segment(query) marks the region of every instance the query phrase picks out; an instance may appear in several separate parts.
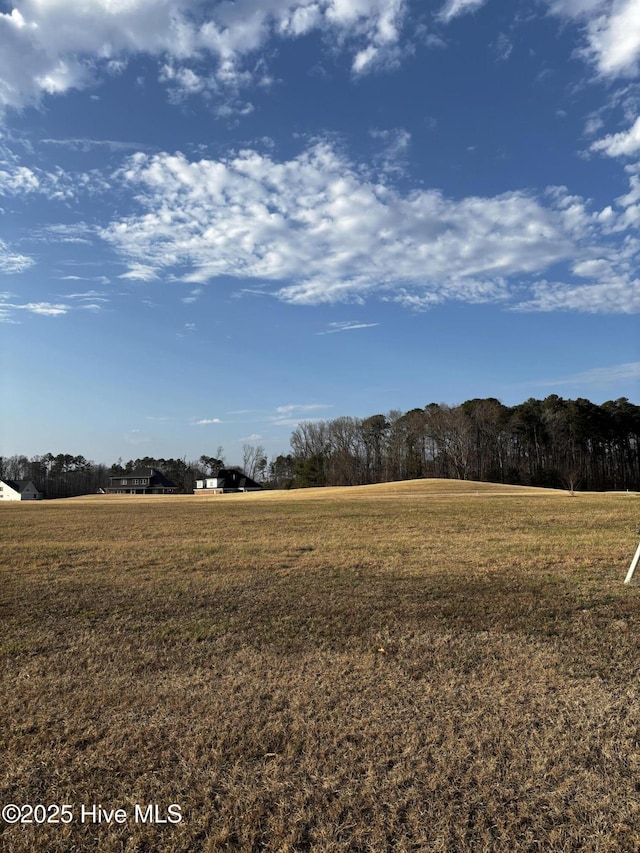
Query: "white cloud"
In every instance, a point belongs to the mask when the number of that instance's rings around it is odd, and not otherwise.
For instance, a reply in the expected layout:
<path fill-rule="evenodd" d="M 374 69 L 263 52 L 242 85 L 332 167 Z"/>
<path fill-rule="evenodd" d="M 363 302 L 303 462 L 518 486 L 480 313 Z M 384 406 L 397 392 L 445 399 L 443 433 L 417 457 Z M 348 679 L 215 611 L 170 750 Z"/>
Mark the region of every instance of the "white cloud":
<path fill-rule="evenodd" d="M 595 151 L 599 151 L 611 157 L 628 156 L 635 154 L 640 151 L 640 116 L 629 130 L 614 134 L 610 134 L 595 142 L 591 146 L 591 150 Z"/>
<path fill-rule="evenodd" d="M 604 127 L 604 121 L 600 114 L 594 113 L 588 117 L 585 123 L 584 133 L 588 136 L 593 136 Z"/>
<path fill-rule="evenodd" d="M 504 33 L 501 32 L 498 36 L 494 48 L 498 61 L 503 62 L 508 60 L 513 50 L 513 43 L 509 37 Z"/>
<path fill-rule="evenodd" d="M 16 166 L 12 166 L 7 169 L 0 169 L 0 194 L 7 195 L 16 195 L 33 191 L 39 188 L 40 182 L 36 174 L 30 168 Z"/>
<path fill-rule="evenodd" d="M 593 368 L 561 379 L 549 380 L 539 383 L 546 385 L 564 385 L 585 384 L 604 387 L 620 382 L 637 382 L 640 378 L 640 362 L 631 362 L 612 366 Z"/>
<path fill-rule="evenodd" d="M 485 4 L 488 0 L 447 0 L 437 15 L 438 19 L 446 23 L 450 22 L 454 18 L 467 13 L 475 11 Z"/>
<path fill-rule="evenodd" d="M 50 171 L 17 165 L 16 157 L 12 163 L 2 162 L 0 170 L 0 195 L 13 196 L 15 197 L 34 194 L 40 194 L 50 201 L 60 201 L 65 202 L 76 197 L 81 190 L 86 189 L 94 193 L 109 188 L 107 184 L 95 173 L 88 173 L 80 172 L 72 174 L 60 168 Z"/>
<path fill-rule="evenodd" d="M 572 285 L 564 283 L 542 281 L 533 286 L 534 298 L 519 304 L 515 310 L 524 311 L 546 311 L 569 310 L 595 314 L 619 313 L 634 314 L 640 312 L 640 279 L 631 279 L 627 277 L 612 277 L 612 280 L 602 283 L 582 285 Z"/>
<path fill-rule="evenodd" d="M 361 74 L 375 67 L 396 62 L 402 57 L 399 45 L 407 0 L 238 0 L 213 4 L 202 0 L 18 0 L 10 13 L 0 13 L 0 108 L 39 102 L 43 94 L 58 94 L 92 85 L 101 75 L 121 73 L 129 57 L 144 54 L 157 58 L 162 64 L 161 76 L 183 96 L 227 88 L 235 91 L 251 82 L 268 83 L 269 76 L 254 57 L 271 39 L 298 38 L 314 30 L 322 30 L 335 46 L 352 52 L 353 73 Z M 214 62 L 211 71 L 204 74 L 199 70 L 204 57 Z"/>
<path fill-rule="evenodd" d="M 370 131 L 370 136 L 381 143 L 383 147 L 382 152 L 376 156 L 374 161 L 384 173 L 389 175 L 405 173 L 406 157 L 411 141 L 411 135 L 405 128 L 395 128 L 391 129 L 374 129 Z"/>
<path fill-rule="evenodd" d="M 625 167 L 630 176 L 630 191 L 624 195 L 617 198 L 616 203 L 625 208 L 635 204 L 640 201 L 640 164 L 636 163 Z"/>
<path fill-rule="evenodd" d="M 588 260 L 594 256 L 590 243 L 597 239 L 610 212 L 592 212 L 588 202 L 562 188 L 552 188 L 544 201 L 522 191 L 453 200 L 436 190 L 417 189 L 404 194 L 341 155 L 329 145 L 320 142 L 290 161 L 279 162 L 250 149 L 224 159 L 191 161 L 181 154 L 134 155 L 114 178 L 136 192 L 140 212 L 112 223 L 100 232 L 130 266 L 124 277 L 150 279 L 180 267 L 184 280 L 200 285 L 221 275 L 272 282 L 272 290 L 279 299 L 304 305 L 344 301 L 359 302 L 371 295 L 426 304 L 450 298 L 477 302 L 508 298 L 511 280 L 540 273 L 557 262 Z"/>
<path fill-rule="evenodd" d="M 593 215 L 591 221 L 585 225 L 581 214 L 575 214 L 576 201 L 561 188 L 555 188 L 551 194 L 560 192 L 564 200 L 557 203 L 565 205 L 564 213 L 591 235 L 590 241 L 583 241 L 570 266 L 572 275 L 587 282 L 539 280 L 532 285 L 530 297 L 520 299 L 514 310 L 526 311 L 531 310 L 542 311 L 570 310 L 591 313 L 617 313 L 630 314 L 640 312 L 640 281 L 637 277 L 638 261 L 640 257 L 640 238 L 635 235 L 640 221 L 640 184 L 637 172 L 640 167 L 636 164 L 626 168 L 630 177 L 631 191 L 617 199 L 614 207 L 608 206 Z"/>
<path fill-rule="evenodd" d="M 112 140 L 100 140 L 88 138 L 45 138 L 40 140 L 41 143 L 55 146 L 64 147 L 83 152 L 87 152 L 95 148 L 107 148 L 113 151 L 138 150 L 146 150 L 149 146 L 143 143 Z"/>
<path fill-rule="evenodd" d="M 400 288 L 394 297 L 385 297 L 386 300 L 398 303 L 404 307 L 417 312 L 421 312 L 427 310 L 442 301 L 442 297 L 436 293 L 420 294 L 408 291 L 404 288 Z"/>
<path fill-rule="evenodd" d="M 23 272 L 35 264 L 34 260 L 27 256 L 13 252 L 4 241 L 0 240 L 0 273 L 5 274 L 19 273 Z"/>
<path fill-rule="evenodd" d="M 640 6 L 636 0 L 619 0 L 606 4 L 604 13 L 589 21 L 588 31 L 589 51 L 595 58 L 599 71 L 605 76 L 635 76 L 638 72 L 638 61 L 640 57 Z"/>
<path fill-rule="evenodd" d="M 87 290 L 80 293 L 65 293 L 65 299 L 79 299 L 81 302 L 84 301 L 90 300 L 94 302 L 109 302 L 108 298 L 109 294 L 104 290 Z M 62 281 L 75 280 L 86 281 L 86 279 L 79 279 L 79 276 L 64 276 Z"/>
<path fill-rule="evenodd" d="M 194 425 L 204 425 L 217 424 L 222 423 L 221 419 L 217 418 L 210 418 L 208 419 L 201 419 L 196 421 Z"/>
<path fill-rule="evenodd" d="M 379 50 L 375 45 L 368 45 L 366 48 L 358 52 L 355 57 L 353 63 L 353 71 L 357 74 L 363 73 L 367 69 L 371 67 L 375 63 Z"/>
<path fill-rule="evenodd" d="M 47 301 L 19 302 L 15 301 L 15 294 L 7 293 L 0 293 L 0 322 L 16 322 L 15 318 L 24 312 L 47 317 L 56 317 L 65 315 L 72 311 L 88 311 L 96 314 L 104 309 L 106 304 L 110 301 L 104 293 L 93 291 L 89 291 L 85 293 L 76 293 L 66 294 L 61 298 L 72 302 L 51 302 Z"/>
<path fill-rule="evenodd" d="M 108 293 L 104 291 L 100 291 L 90 290 L 90 291 L 65 294 L 64 297 L 68 299 L 76 299 L 80 301 L 84 301 L 101 302 L 105 303 L 109 302 Z"/>
<path fill-rule="evenodd" d="M 133 263 L 130 268 L 126 273 L 121 274 L 118 278 L 127 280 L 152 281 L 157 280 L 159 276 L 153 267 L 145 264 Z"/>
<path fill-rule="evenodd" d="M 639 73 L 640 47 L 640 6 L 636 0 L 548 0 L 552 12 L 563 17 L 568 17 L 582 23 L 584 27 L 585 43 L 582 53 L 590 61 L 594 63 L 599 73 L 603 76 L 612 78 L 621 76 L 634 77 Z"/>
<path fill-rule="evenodd" d="M 92 245 L 92 238 L 95 232 L 95 228 L 81 221 L 71 224 L 60 224 L 48 225 L 41 229 L 33 228 L 30 232 L 29 238 L 37 241 L 74 244 Z M 71 264 L 71 261 L 66 261 L 65 264 Z"/>
<path fill-rule="evenodd" d="M 322 418 L 314 417 L 309 413 L 324 409 L 331 408 L 331 406 L 326 404 L 288 404 L 276 408 L 276 415 L 268 418 L 269 423 L 275 426 L 284 426 L 288 427 L 295 426 L 303 422 L 317 422 Z"/>
<path fill-rule="evenodd" d="M 612 275 L 612 266 L 609 260 L 603 259 L 592 259 L 579 262 L 573 265 L 572 271 L 575 275 L 586 278 L 599 278 Z"/>
<path fill-rule="evenodd" d="M 324 404 L 288 404 L 276 408 L 277 416 L 287 416 L 296 413 L 302 414 L 307 412 L 331 407 Z"/>
<path fill-rule="evenodd" d="M 196 302 L 203 293 L 203 289 L 201 286 L 190 291 L 189 296 L 181 298 L 181 301 L 186 304 L 191 304 Z"/>
<path fill-rule="evenodd" d="M 0 294 L 0 322 L 9 323 L 19 322 L 14 318 L 21 312 L 25 312 L 43 316 L 53 317 L 63 315 L 72 309 L 70 305 L 62 303 L 37 302 L 19 303 L 7 301 L 11 298 L 11 294 Z"/>
<path fill-rule="evenodd" d="M 391 296 L 382 297 L 386 301 L 394 302 L 419 313 L 447 300 L 465 302 L 469 304 L 478 304 L 507 301 L 510 297 L 510 293 L 506 280 L 500 276 L 494 279 L 476 279 L 472 278 L 449 282 L 445 288 L 439 288 L 427 293 L 416 292 L 401 288 Z"/>
<path fill-rule="evenodd" d="M 554 14 L 578 18 L 599 12 L 602 8 L 610 0 L 547 0 Z"/>
<path fill-rule="evenodd" d="M 329 323 L 326 331 L 317 333 L 320 335 L 333 334 L 339 332 L 347 331 L 366 328 L 372 328 L 380 325 L 380 323 L 364 323 L 356 321 L 338 321 Z"/>
<path fill-rule="evenodd" d="M 28 303 L 14 307 L 18 308 L 37 314 L 48 316 L 57 316 L 65 314 L 69 311 L 70 306 L 66 304 L 56 304 L 45 302 L 39 302 L 37 303 Z"/>

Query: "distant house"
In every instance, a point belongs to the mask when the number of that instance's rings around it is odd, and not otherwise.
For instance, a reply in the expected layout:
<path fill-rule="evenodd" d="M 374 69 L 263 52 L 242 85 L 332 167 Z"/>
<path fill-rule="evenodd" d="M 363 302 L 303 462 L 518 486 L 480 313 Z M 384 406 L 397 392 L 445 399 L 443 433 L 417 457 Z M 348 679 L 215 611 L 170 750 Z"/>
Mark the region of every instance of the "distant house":
<path fill-rule="evenodd" d="M 0 500 L 9 501 L 39 500 L 43 498 L 43 493 L 35 487 L 31 480 L 19 480 L 15 481 L 6 479 L 0 479 Z"/>
<path fill-rule="evenodd" d="M 176 485 L 171 481 L 160 471 L 154 468 L 141 468 L 133 472 L 110 477 L 110 486 L 105 490 L 111 494 L 173 494 L 176 490 Z"/>
<path fill-rule="evenodd" d="M 241 470 L 221 468 L 215 477 L 197 480 L 194 494 L 202 494 L 206 493 L 210 494 L 237 493 L 262 490 L 262 486 L 244 474 Z"/>

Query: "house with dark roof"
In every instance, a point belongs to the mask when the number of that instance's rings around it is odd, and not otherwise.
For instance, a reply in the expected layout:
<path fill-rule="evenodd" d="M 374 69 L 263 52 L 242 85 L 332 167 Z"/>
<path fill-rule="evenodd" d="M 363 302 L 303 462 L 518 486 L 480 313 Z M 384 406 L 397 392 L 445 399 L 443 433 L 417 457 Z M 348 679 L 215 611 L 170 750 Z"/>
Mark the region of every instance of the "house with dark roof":
<path fill-rule="evenodd" d="M 114 494 L 174 494 L 177 486 L 160 471 L 154 468 L 141 468 L 131 472 L 110 477 L 110 486 L 106 489 L 107 493 Z"/>
<path fill-rule="evenodd" d="M 32 481 L 28 480 L 18 480 L 0 479 L 0 500 L 9 501 L 39 500 L 44 497 L 43 493 L 35 487 Z"/>
<path fill-rule="evenodd" d="M 196 481 L 196 489 L 194 489 L 194 494 L 211 494 L 238 493 L 256 491 L 262 490 L 262 486 L 247 476 L 242 470 L 233 468 L 220 468 L 216 476 Z"/>

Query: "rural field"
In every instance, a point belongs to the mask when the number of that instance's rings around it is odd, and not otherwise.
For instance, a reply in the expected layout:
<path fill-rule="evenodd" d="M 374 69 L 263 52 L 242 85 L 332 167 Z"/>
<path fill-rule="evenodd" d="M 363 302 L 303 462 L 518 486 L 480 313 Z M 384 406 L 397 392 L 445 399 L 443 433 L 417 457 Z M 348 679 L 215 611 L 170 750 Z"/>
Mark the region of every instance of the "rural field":
<path fill-rule="evenodd" d="M 197 853 L 201 851 L 499 853 L 632 853 L 640 848 L 640 583 L 622 584 L 639 539 L 640 495 L 586 494 L 427 479 L 389 485 L 211 497 L 101 496 L 0 507 L 0 644 L 3 672 L 0 690 L 0 804 L 70 804 L 71 822 L 13 825 L 0 821 L 0 849 L 9 853 Z M 171 803 L 180 806 L 181 822 L 165 822 Z M 148 805 L 158 805 L 157 822 L 141 820 Z"/>

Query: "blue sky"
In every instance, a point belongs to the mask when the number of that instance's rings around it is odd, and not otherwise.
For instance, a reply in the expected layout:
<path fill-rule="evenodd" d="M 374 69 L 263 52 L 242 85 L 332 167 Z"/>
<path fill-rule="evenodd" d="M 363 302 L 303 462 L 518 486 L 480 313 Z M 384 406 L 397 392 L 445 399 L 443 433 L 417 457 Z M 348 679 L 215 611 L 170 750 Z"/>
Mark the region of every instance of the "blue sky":
<path fill-rule="evenodd" d="M 235 0 L 0 0 L 0 336 L 1 454 L 68 452 L 105 462 L 148 455 L 196 458 L 222 446 L 228 463 L 241 462 L 243 443 L 262 444 L 269 456 L 288 451 L 290 432 L 300 420 L 358 416 L 491 395 L 508 405 L 553 393 L 601 402 L 623 396 L 640 403 L 640 276 L 640 3 L 636 0 Z"/>

